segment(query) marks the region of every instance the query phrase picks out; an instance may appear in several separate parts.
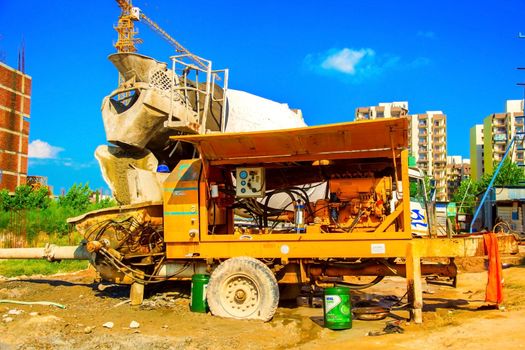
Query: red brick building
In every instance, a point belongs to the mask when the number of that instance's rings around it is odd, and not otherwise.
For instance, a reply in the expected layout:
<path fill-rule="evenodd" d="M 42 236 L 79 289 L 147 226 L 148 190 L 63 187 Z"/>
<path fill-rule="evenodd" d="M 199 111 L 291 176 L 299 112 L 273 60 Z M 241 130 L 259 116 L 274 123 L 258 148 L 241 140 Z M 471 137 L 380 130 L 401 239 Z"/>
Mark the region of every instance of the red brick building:
<path fill-rule="evenodd" d="M 28 145 L 30 106 L 31 86 L 31 77 L 0 62 L 0 189 L 8 189 L 11 193 L 18 186 L 26 183 L 28 162 Z"/>

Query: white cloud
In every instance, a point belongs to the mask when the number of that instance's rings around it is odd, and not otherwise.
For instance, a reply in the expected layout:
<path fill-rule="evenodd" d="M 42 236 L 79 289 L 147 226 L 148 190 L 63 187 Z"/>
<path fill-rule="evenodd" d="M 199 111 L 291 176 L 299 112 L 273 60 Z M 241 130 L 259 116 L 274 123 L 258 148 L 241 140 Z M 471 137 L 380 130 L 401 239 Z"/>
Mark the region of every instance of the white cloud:
<path fill-rule="evenodd" d="M 308 69 L 320 74 L 329 75 L 337 75 L 344 78 L 348 82 L 359 83 L 365 79 L 380 75 L 387 69 L 396 66 L 400 59 L 398 56 L 388 55 L 377 55 L 374 49 L 368 48 L 353 49 L 351 48 L 345 48 L 341 49 L 330 49 L 323 53 L 310 54 L 305 57 L 304 62 Z"/>
<path fill-rule="evenodd" d="M 368 48 L 364 48 L 359 50 L 355 50 L 347 48 L 343 48 L 343 49 L 328 55 L 321 63 L 321 67 L 325 69 L 338 71 L 345 74 L 356 75 L 356 66 L 367 56 L 372 59 L 375 55 L 375 51 Z"/>
<path fill-rule="evenodd" d="M 423 57 L 419 57 L 411 61 L 403 60 L 399 56 L 388 54 L 377 54 L 375 50 L 368 48 L 352 49 L 354 48 L 343 48 L 341 49 L 331 49 L 321 53 L 308 54 L 304 59 L 304 63 L 307 69 L 322 75 L 328 75 L 335 76 L 351 83 L 360 83 L 365 80 L 382 75 L 385 71 L 394 70 L 404 70 L 416 68 L 430 64 L 430 60 Z"/>
<path fill-rule="evenodd" d="M 62 148 L 53 146 L 46 142 L 38 139 L 33 141 L 29 144 L 28 153 L 28 157 L 31 158 L 48 159 L 52 159 L 57 158 L 58 154 L 64 149 Z"/>

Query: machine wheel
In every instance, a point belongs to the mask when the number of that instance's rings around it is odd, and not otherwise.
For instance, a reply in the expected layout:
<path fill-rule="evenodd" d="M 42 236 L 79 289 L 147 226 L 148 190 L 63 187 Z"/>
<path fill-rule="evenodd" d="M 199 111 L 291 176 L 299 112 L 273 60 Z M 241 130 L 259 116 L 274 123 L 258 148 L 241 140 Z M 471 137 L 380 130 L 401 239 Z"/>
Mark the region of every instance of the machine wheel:
<path fill-rule="evenodd" d="M 242 319 L 254 319 L 268 321 L 272 318 L 276 310 L 279 300 L 279 291 L 277 282 L 273 273 L 265 264 L 258 260 L 250 257 L 236 257 L 227 260 L 220 264 L 212 273 L 207 289 L 207 299 L 210 310 L 213 315 L 229 318 Z"/>

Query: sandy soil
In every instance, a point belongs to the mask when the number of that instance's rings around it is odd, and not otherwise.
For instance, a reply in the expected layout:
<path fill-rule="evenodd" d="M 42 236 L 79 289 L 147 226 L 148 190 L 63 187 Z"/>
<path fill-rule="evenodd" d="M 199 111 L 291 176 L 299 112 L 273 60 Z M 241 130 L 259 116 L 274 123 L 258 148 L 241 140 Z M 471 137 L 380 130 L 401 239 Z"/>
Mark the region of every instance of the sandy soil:
<path fill-rule="evenodd" d="M 282 305 L 271 322 L 241 321 L 217 318 L 210 315 L 189 312 L 189 283 L 180 283 L 153 290 L 143 306 L 135 307 L 120 303 L 127 299 L 128 288 L 122 287 L 110 287 L 101 292 L 93 282 L 94 272 L 88 271 L 49 277 L 36 276 L 9 280 L 0 278 L 0 298 L 24 301 L 52 301 L 66 305 L 66 309 L 40 305 L 28 306 L 0 303 L 0 349 L 241 349 L 325 349 L 329 347 L 360 349 L 485 349 L 497 347 L 520 348 L 525 347 L 525 334 L 520 328 L 525 322 L 525 268 L 513 267 L 504 270 L 506 286 L 504 309 L 478 310 L 483 304 L 486 272 L 460 273 L 456 290 L 443 282 L 424 283 L 425 308 L 423 326 L 407 322 L 408 312 L 404 310 L 394 311 L 385 320 L 373 321 L 354 320 L 352 330 L 334 331 L 322 327 L 322 309 Z M 401 298 L 405 293 L 405 281 L 401 278 L 388 278 L 377 286 L 355 294 L 352 299 L 371 300 L 384 300 L 384 297 L 394 295 Z M 368 332 L 381 331 L 387 323 L 395 321 L 404 329 L 404 334 L 388 334 L 370 337 Z M 133 320 L 141 325 L 134 329 L 129 327 Z M 111 329 L 102 326 L 107 322 L 115 323 Z"/>

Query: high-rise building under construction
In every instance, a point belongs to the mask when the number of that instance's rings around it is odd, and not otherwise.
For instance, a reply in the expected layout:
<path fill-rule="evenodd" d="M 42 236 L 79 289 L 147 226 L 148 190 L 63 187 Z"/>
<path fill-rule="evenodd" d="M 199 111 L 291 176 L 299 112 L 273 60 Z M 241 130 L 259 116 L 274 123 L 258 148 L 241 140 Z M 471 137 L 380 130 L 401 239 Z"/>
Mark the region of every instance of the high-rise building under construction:
<path fill-rule="evenodd" d="M 0 62 L 0 189 L 6 189 L 12 193 L 16 187 L 26 183 L 28 162 L 28 150 L 29 124 L 31 92 L 31 77 L 18 70 L 12 68 Z"/>

